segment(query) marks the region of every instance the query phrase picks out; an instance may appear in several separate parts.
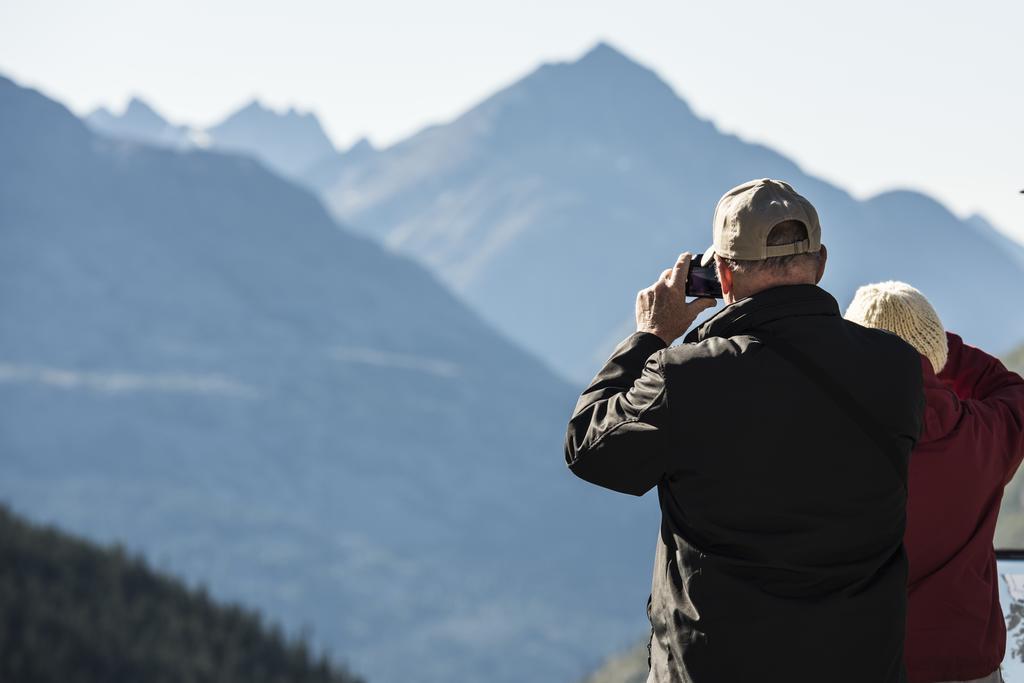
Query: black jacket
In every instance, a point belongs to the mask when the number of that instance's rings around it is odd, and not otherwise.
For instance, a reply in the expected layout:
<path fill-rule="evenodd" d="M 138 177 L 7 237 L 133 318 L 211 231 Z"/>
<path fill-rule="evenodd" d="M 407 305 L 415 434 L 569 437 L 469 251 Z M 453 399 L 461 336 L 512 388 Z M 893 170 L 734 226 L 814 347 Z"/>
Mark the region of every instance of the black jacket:
<path fill-rule="evenodd" d="M 569 469 L 584 480 L 638 497 L 656 485 L 662 512 L 648 611 L 651 626 L 649 682 L 744 683 L 748 681 L 892 683 L 902 681 L 907 569 L 904 548 L 907 459 L 919 436 L 924 404 L 919 354 L 895 335 L 845 322 L 833 297 L 814 285 L 774 287 L 728 306 L 670 349 L 654 334 L 636 332 L 620 343 L 578 402 L 567 431 L 565 453 Z M 770 346 L 772 338 L 799 351 L 880 422 L 898 458 L 895 464 L 828 392 Z"/>

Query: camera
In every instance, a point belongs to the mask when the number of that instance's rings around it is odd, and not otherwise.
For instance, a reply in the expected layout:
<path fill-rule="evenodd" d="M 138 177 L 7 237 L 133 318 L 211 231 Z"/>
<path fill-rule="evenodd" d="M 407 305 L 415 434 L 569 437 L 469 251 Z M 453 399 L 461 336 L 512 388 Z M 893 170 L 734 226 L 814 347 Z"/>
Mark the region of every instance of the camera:
<path fill-rule="evenodd" d="M 700 265 L 703 256 L 699 253 L 692 257 L 690 262 L 685 285 L 685 296 L 719 299 L 724 297 L 718 277 L 714 259 L 707 265 Z"/>

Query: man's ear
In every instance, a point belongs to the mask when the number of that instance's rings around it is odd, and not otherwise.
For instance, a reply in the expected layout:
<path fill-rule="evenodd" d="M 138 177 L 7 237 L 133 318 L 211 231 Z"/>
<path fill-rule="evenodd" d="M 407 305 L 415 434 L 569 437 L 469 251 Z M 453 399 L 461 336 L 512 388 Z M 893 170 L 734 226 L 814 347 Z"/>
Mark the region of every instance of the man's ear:
<path fill-rule="evenodd" d="M 825 245 L 821 244 L 817 271 L 815 280 L 815 284 L 820 283 L 824 273 L 828 254 L 827 253 L 827 249 Z"/>
<path fill-rule="evenodd" d="M 716 267 L 720 283 L 722 287 L 723 295 L 727 295 L 732 292 L 734 283 L 733 278 L 733 273 L 729 268 L 725 267 L 721 258 L 715 255 Z"/>

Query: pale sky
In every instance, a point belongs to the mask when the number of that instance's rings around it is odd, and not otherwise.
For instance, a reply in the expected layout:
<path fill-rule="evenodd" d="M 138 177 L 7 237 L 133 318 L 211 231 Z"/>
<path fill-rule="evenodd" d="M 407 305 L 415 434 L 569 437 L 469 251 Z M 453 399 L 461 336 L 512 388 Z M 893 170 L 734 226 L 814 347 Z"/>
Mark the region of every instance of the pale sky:
<path fill-rule="evenodd" d="M 721 129 L 776 148 L 813 172 L 863 197 L 893 187 L 924 189 L 961 215 L 980 211 L 1006 232 L 1024 240 L 1024 77 L 1024 1 L 895 2 L 891 0 L 768 2 L 753 0 L 682 2 L 575 0 L 373 0 L 365 2 L 218 0 L 3 0 L 0 4 L 0 73 L 47 93 L 82 114 L 101 104 L 119 109 L 136 93 L 174 122 L 208 126 L 256 95 L 276 109 L 290 105 L 316 112 L 336 144 L 343 148 L 364 134 L 377 145 L 388 145 L 431 123 L 444 122 L 545 61 L 574 59 L 602 39 L 659 73 L 703 117 L 712 119 Z"/>

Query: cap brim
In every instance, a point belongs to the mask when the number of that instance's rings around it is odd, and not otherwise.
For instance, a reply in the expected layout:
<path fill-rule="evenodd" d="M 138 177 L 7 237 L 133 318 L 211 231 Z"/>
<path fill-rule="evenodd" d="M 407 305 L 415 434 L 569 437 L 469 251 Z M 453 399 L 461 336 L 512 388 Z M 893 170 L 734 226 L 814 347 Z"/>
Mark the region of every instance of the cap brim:
<path fill-rule="evenodd" d="M 715 249 L 714 244 L 707 249 L 701 257 L 699 263 L 698 261 L 698 266 L 704 266 L 709 265 L 713 262 L 713 258 L 715 253 Z"/>

